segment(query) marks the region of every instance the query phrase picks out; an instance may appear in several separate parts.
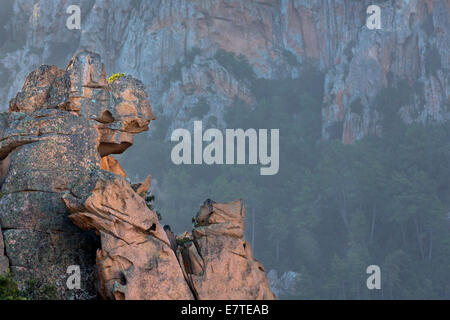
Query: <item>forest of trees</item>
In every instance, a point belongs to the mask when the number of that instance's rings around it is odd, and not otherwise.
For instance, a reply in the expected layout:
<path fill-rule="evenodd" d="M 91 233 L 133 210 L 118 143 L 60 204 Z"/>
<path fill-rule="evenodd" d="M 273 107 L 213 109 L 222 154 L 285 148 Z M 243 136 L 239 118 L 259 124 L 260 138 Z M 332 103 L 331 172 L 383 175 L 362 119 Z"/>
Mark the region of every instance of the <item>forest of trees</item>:
<path fill-rule="evenodd" d="M 368 136 L 350 145 L 341 144 L 339 133 L 328 140 L 321 139 L 321 110 L 323 98 L 323 75 L 314 68 L 305 68 L 298 79 L 272 80 L 257 79 L 251 70 L 239 75 L 248 83 L 256 100 L 255 104 L 250 106 L 237 99 L 227 111 L 225 117 L 228 128 L 280 128 L 280 169 L 276 176 L 260 176 L 259 166 L 241 165 L 229 166 L 186 165 L 176 166 L 170 162 L 170 152 L 173 145 L 167 139 L 169 120 L 159 116 L 151 125 L 151 137 L 139 135 L 135 144 L 125 155 L 124 165 L 130 177 L 152 173 L 157 185 L 155 208 L 162 213 L 162 223 L 169 224 L 179 233 L 192 227 L 189 223 L 201 204 L 207 197 L 219 202 L 231 201 L 239 197 L 246 201 L 246 238 L 251 244 L 256 258 L 262 261 L 266 270 L 275 269 L 279 271 L 293 270 L 301 274 L 295 294 L 285 298 L 320 299 L 393 299 L 450 298 L 450 217 L 449 213 L 450 187 L 450 124 L 404 124 L 398 117 L 399 107 L 408 96 L 408 84 L 393 80 L 389 87 L 378 94 L 374 107 L 380 114 L 383 136 Z M 382 275 L 382 289 L 369 291 L 366 286 L 366 267 L 372 264 L 380 265 Z M 223 64 L 242 66 L 246 60 L 222 52 L 216 59 Z M 209 110 L 202 102 L 193 115 L 199 118 Z M 242 73 L 243 68 L 234 66 L 236 70 Z"/>

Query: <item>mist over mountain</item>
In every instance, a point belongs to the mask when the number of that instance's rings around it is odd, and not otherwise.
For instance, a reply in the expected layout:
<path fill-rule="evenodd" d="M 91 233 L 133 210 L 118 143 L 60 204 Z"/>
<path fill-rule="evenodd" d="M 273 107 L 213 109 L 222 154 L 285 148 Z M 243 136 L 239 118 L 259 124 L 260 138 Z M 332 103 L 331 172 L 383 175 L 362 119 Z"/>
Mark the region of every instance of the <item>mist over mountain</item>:
<path fill-rule="evenodd" d="M 216 54 L 221 50 L 244 56 L 257 76 L 267 79 L 296 78 L 303 64 L 314 63 L 325 74 L 322 114 L 322 137 L 329 138 L 332 126 L 339 126 L 339 132 L 343 142 L 351 142 L 371 132 L 377 132 L 379 115 L 375 107 L 375 99 L 380 90 L 400 81 L 405 81 L 406 90 L 411 90 L 411 100 L 400 107 L 404 121 L 445 121 L 448 116 L 448 103 L 449 80 L 445 72 L 449 67 L 449 22 L 448 17 L 449 5 L 447 1 L 380 1 L 382 30 L 369 30 L 366 26 L 366 9 L 371 1 L 154 1 L 20 1 L 4 0 L 0 30 L 2 38 L 0 96 L 1 108 L 5 109 L 9 100 L 19 89 L 29 71 L 43 63 L 52 63 L 62 67 L 79 48 L 93 49 L 105 58 L 108 73 L 123 72 L 143 79 L 148 88 L 152 104 L 160 114 L 170 117 L 173 126 L 188 122 L 190 109 L 199 101 L 205 101 L 212 106 L 205 116 L 214 116 L 224 125 L 223 113 L 236 97 L 249 102 L 254 100 L 248 84 L 242 79 L 245 70 L 231 68 Z M 68 30 L 65 26 L 67 17 L 66 8 L 71 4 L 79 4 L 82 11 L 81 30 Z"/>

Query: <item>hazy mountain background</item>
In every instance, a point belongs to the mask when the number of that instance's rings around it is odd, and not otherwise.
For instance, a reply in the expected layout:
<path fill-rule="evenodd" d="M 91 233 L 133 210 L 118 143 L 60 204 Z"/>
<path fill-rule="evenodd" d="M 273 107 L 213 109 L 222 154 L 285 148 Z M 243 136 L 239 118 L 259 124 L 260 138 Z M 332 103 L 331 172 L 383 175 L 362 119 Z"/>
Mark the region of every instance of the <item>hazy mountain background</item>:
<path fill-rule="evenodd" d="M 291 0 L 173 0 L 149 1 L 127 0 L 62 0 L 1 0 L 0 25 L 0 110 L 7 110 L 9 100 L 20 88 L 27 74 L 42 63 L 64 67 L 78 49 L 89 49 L 102 54 L 109 75 L 122 72 L 145 82 L 156 118 L 147 134 L 141 134 L 131 149 L 118 157 L 132 181 L 142 181 L 149 172 L 153 175 L 152 192 L 156 195 L 155 207 L 177 233 L 190 228 L 191 218 L 206 198 L 227 202 L 241 196 L 247 203 L 247 237 L 257 258 L 263 262 L 267 270 L 274 269 L 281 273 L 291 270 L 299 274 L 297 283 L 281 298 L 339 298 L 343 299 L 450 298 L 450 184 L 449 65 L 449 2 L 445 0 L 354 1 L 350 0 L 295 1 Z M 193 120 L 203 120 L 204 128 L 280 128 L 280 172 L 274 176 L 259 176 L 259 166 L 175 166 L 169 161 L 172 144 L 167 138 L 176 127 L 192 128 Z M 371 264 L 380 265 L 382 272 L 382 290 L 369 291 L 366 287 L 366 267 Z M 366 9 L 371 3 L 381 6 L 382 30 L 369 30 L 366 26 Z M 81 30 L 66 29 L 67 8 L 71 3 L 81 7 Z"/>

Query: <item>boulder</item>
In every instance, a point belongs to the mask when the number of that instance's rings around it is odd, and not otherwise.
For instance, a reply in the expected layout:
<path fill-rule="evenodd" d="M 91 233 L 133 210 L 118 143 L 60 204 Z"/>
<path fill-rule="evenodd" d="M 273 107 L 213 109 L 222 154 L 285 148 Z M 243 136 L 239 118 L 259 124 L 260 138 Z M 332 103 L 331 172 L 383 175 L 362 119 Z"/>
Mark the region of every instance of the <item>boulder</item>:
<path fill-rule="evenodd" d="M 273 299 L 263 266 L 253 258 L 249 245 L 244 239 L 244 222 L 245 208 L 241 200 L 222 204 L 207 200 L 195 218 L 196 228 L 176 239 L 169 226 L 163 227 L 159 222 L 157 213 L 145 202 L 152 178 L 150 174 L 143 183 L 132 185 L 127 181 L 125 172 L 112 154 L 122 153 L 132 144 L 134 135 L 148 129 L 150 121 L 155 119 L 143 83 L 127 75 L 107 84 L 106 72 L 99 55 L 84 50 L 74 56 L 65 71 L 54 66 L 42 66 L 28 76 L 22 89 L 10 103 L 9 112 L 0 115 L 0 273 L 5 273 L 9 266 L 14 279 L 23 289 L 29 280 L 41 285 L 54 286 L 60 299 L 87 299 L 99 297 L 106 299 Z M 78 264 L 81 272 L 81 290 L 69 289 L 66 285 L 68 267 Z"/>
<path fill-rule="evenodd" d="M 69 212 L 61 200 L 66 192 L 71 193 L 82 176 L 106 169 L 120 176 L 126 176 L 119 163 L 109 155 L 122 152 L 132 145 L 134 134 L 147 130 L 150 122 L 154 117 L 144 87 L 140 81 L 130 77 L 125 77 L 111 84 L 107 84 L 105 68 L 98 54 L 82 51 L 74 56 L 66 69 L 44 65 L 29 74 L 20 92 L 10 101 L 9 112 L 0 114 L 0 191 L 2 195 L 0 202 L 0 224 L 5 244 L 5 255 L 9 260 L 9 265 L 14 278 L 23 288 L 28 280 L 36 280 L 42 284 L 56 287 L 60 299 L 96 297 L 95 280 L 96 252 L 101 240 L 92 232 L 84 231 L 74 225 L 69 218 Z M 72 265 L 80 265 L 82 290 L 69 290 L 66 286 L 67 268 Z M 0 258 L 2 267 L 5 259 Z"/>
<path fill-rule="evenodd" d="M 193 299 L 193 295 L 184 279 L 176 258 L 166 234 L 159 222 L 156 213 L 150 210 L 143 199 L 133 190 L 128 182 L 119 176 L 104 172 L 99 172 L 85 180 L 80 181 L 80 186 L 84 184 L 93 187 L 87 195 L 75 189 L 73 194 L 66 193 L 63 198 L 64 202 L 71 212 L 70 218 L 81 228 L 95 230 L 100 234 L 102 246 L 97 252 L 97 265 L 99 277 L 99 286 L 101 297 L 120 300 L 129 299 Z"/>
<path fill-rule="evenodd" d="M 113 157 L 109 155 L 102 158 L 101 157 L 100 169 L 114 173 L 123 177 L 126 178 L 126 174 L 122 167 L 121 166 L 118 160 L 117 160 Z"/>
<path fill-rule="evenodd" d="M 242 199 L 229 203 L 218 203 L 208 200 L 202 205 L 195 219 L 196 226 L 192 233 L 193 237 L 192 241 L 185 241 L 180 248 L 182 263 L 187 279 L 197 299 L 201 300 L 230 299 L 235 300 L 276 299 L 275 295 L 270 290 L 267 277 L 263 266 L 253 257 L 249 243 L 244 240 L 244 225 L 245 207 Z"/>
<path fill-rule="evenodd" d="M 0 227 L 0 276 L 4 276 L 8 273 L 9 265 L 9 260 L 4 254 L 4 245 L 3 236 Z"/>

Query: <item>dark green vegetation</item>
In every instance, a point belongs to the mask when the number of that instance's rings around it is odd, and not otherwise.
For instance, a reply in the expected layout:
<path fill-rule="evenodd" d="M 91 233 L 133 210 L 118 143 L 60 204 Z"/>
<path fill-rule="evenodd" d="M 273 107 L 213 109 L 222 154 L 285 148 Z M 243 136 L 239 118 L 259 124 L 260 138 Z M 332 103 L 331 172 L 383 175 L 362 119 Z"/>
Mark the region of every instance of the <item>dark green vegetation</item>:
<path fill-rule="evenodd" d="M 162 220 L 162 217 L 159 211 L 155 210 L 154 205 L 153 207 L 153 203 L 155 200 L 155 196 L 151 194 L 150 195 L 150 191 L 145 197 L 144 199 L 146 204 L 149 209 L 156 212 L 158 219 L 158 220 Z"/>
<path fill-rule="evenodd" d="M 31 300 L 54 300 L 58 299 L 56 287 L 52 285 L 47 284 L 43 284 L 43 283 L 36 279 L 33 279 L 26 281 L 24 290 L 21 293 L 26 299 Z"/>
<path fill-rule="evenodd" d="M 201 97 L 197 103 L 197 104 L 193 106 L 193 107 L 190 111 L 190 116 L 193 118 L 197 117 L 201 119 L 204 115 L 208 113 L 210 109 L 210 107 L 206 100 L 206 98 L 202 97 Z"/>
<path fill-rule="evenodd" d="M 0 276 L 0 300 L 55 300 L 58 298 L 57 295 L 56 287 L 51 285 L 41 283 L 37 280 L 33 279 L 29 280 L 25 283 L 25 288 L 22 290 L 19 289 L 17 284 L 12 278 L 10 273 L 5 276 Z"/>
<path fill-rule="evenodd" d="M 227 51 L 220 49 L 215 53 L 215 58 L 217 62 L 234 75 L 236 79 L 241 80 L 254 80 L 255 76 L 253 69 L 244 55 L 240 54 L 237 56 L 232 52 Z"/>
<path fill-rule="evenodd" d="M 11 274 L 9 274 L 5 276 L 0 276 L 0 300 L 23 300 L 25 299 L 22 295 L 21 291 L 19 290 L 17 285 L 12 278 Z"/>
<path fill-rule="evenodd" d="M 328 142 L 321 139 L 321 109 L 323 78 L 314 68 L 304 69 L 300 79 L 270 80 L 256 79 L 246 66 L 245 59 L 221 52 L 217 57 L 230 72 L 239 72 L 239 77 L 248 81 L 256 100 L 255 105 L 250 106 L 237 99 L 225 115 L 228 128 L 280 128 L 280 172 L 274 176 L 259 176 L 259 166 L 201 166 L 197 165 L 174 166 L 169 159 L 173 143 L 164 141 L 170 120 L 161 118 L 151 124 L 152 137 L 138 136 L 135 145 L 126 155 L 127 159 L 123 162 L 130 175 L 152 173 L 159 191 L 155 205 L 164 215 L 163 221 L 179 233 L 189 228 L 190 219 L 197 211 L 201 203 L 207 198 L 222 202 L 240 197 L 246 200 L 246 236 L 257 258 L 261 260 L 267 270 L 274 268 L 280 271 L 293 270 L 302 274 L 295 294 L 289 298 L 360 299 L 389 299 L 450 298 L 450 240 L 448 212 L 450 197 L 450 124 L 404 125 L 399 118 L 398 111 L 418 90 L 403 81 L 393 81 L 389 87 L 378 94 L 373 106 L 381 115 L 381 124 L 385 130 L 382 137 L 369 136 L 351 145 L 343 145 L 337 131 Z M 366 268 L 373 263 L 381 267 L 381 290 L 369 291 L 366 286 Z M 355 100 L 351 107 L 358 113 L 362 112 L 361 100 Z"/>

